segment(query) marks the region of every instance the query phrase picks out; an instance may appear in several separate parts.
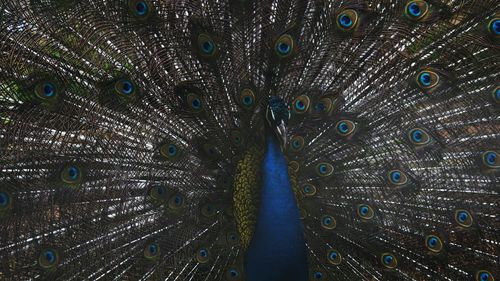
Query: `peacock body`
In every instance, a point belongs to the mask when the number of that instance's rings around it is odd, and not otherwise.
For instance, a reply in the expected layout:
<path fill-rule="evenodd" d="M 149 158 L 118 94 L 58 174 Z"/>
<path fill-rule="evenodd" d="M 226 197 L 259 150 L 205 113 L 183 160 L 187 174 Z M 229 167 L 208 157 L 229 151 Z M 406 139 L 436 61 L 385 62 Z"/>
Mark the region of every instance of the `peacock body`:
<path fill-rule="evenodd" d="M 373 1 L 293 0 L 119 0 L 0 0 L 0 280 L 236 280 L 259 281 L 353 280 L 460 280 L 493 281 L 498 278 L 500 137 L 500 2 L 493 0 L 377 0 Z"/>

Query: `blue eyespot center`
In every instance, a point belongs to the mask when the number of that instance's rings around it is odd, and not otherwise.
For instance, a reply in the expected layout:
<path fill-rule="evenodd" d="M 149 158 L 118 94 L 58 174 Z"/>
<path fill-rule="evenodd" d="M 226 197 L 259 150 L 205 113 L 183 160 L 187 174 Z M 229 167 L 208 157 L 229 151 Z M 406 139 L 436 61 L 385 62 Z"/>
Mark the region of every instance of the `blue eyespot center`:
<path fill-rule="evenodd" d="M 56 255 L 54 251 L 50 250 L 46 250 L 44 254 L 46 260 L 50 263 L 54 263 L 56 260 Z"/>
<path fill-rule="evenodd" d="M 423 132 L 420 130 L 416 130 L 412 133 L 412 137 L 414 141 L 418 143 L 421 142 L 422 142 L 423 136 Z"/>
<path fill-rule="evenodd" d="M 166 191 L 164 187 L 162 186 L 158 186 L 157 188 L 157 192 L 160 196 L 161 195 L 165 194 L 165 190 Z"/>
<path fill-rule="evenodd" d="M 399 183 L 401 179 L 401 173 L 398 171 L 393 171 L 391 174 L 391 180 L 396 183 Z"/>
<path fill-rule="evenodd" d="M 424 73 L 420 74 L 419 80 L 422 85 L 427 87 L 431 85 L 432 79 L 430 73 L 426 72 L 422 72 Z"/>
<path fill-rule="evenodd" d="M 182 204 L 183 200 L 181 196 L 177 195 L 176 195 L 174 199 L 174 203 L 178 206 Z"/>
<path fill-rule="evenodd" d="M 299 100 L 298 99 L 295 103 L 295 105 L 297 109 L 298 110 L 302 111 L 305 110 L 305 105 L 303 101 Z"/>
<path fill-rule="evenodd" d="M 360 209 L 360 213 L 363 215 L 367 215 L 369 211 L 369 208 L 366 206 L 362 206 Z"/>
<path fill-rule="evenodd" d="M 288 54 L 291 50 L 291 45 L 287 43 L 283 42 L 279 42 L 277 48 L 279 53 L 283 54 L 284 55 Z"/>
<path fill-rule="evenodd" d="M 309 193 L 310 191 L 310 187 L 308 186 L 304 186 L 304 189 L 303 189 L 305 193 Z"/>
<path fill-rule="evenodd" d="M 158 248 L 156 244 L 153 244 L 149 245 L 149 252 L 153 255 L 155 255 L 157 252 Z"/>
<path fill-rule="evenodd" d="M 482 281 L 487 281 L 489 277 L 489 274 L 485 272 L 483 273 L 481 273 L 480 278 Z"/>
<path fill-rule="evenodd" d="M 131 82 L 129 81 L 124 81 L 122 84 L 122 93 L 128 95 L 130 95 L 131 94 L 133 90 L 133 86 Z"/>
<path fill-rule="evenodd" d="M 247 106 L 251 105 L 253 102 L 253 98 L 249 96 L 247 96 L 243 98 L 243 104 Z"/>
<path fill-rule="evenodd" d="M 320 112 L 324 112 L 326 109 L 326 107 L 323 102 L 320 102 L 316 104 L 314 108 L 316 110 L 314 111 Z"/>
<path fill-rule="evenodd" d="M 419 17 L 422 13 L 422 11 L 420 7 L 417 3 L 412 3 L 408 6 L 408 10 L 409 14 L 415 17 Z"/>
<path fill-rule="evenodd" d="M 326 165 L 325 164 L 321 164 L 319 167 L 319 171 L 322 175 L 323 174 L 327 173 L 328 169 Z"/>
<path fill-rule="evenodd" d="M 464 223 L 468 218 L 468 214 L 466 212 L 462 211 L 458 213 L 458 218 L 459 222 Z"/>
<path fill-rule="evenodd" d="M 0 192 L 0 207 L 4 207 L 8 205 L 10 201 L 10 199 L 7 193 L 3 192 Z"/>
<path fill-rule="evenodd" d="M 202 51 L 207 54 L 211 54 L 214 50 L 214 46 L 213 42 L 212 42 L 208 40 L 202 43 Z"/>
<path fill-rule="evenodd" d="M 500 88 L 496 90 L 495 93 L 495 97 L 497 101 L 500 101 Z"/>
<path fill-rule="evenodd" d="M 170 156 L 175 156 L 177 151 L 177 148 L 173 145 L 169 145 L 168 148 L 168 152 Z"/>
<path fill-rule="evenodd" d="M 339 23 L 342 27 L 346 28 L 350 28 L 353 24 L 353 21 L 350 16 L 346 14 L 342 14 L 339 18 Z"/>
<path fill-rule="evenodd" d="M 490 27 L 491 31 L 496 35 L 500 35 L 500 19 L 496 19 L 492 21 Z"/>
<path fill-rule="evenodd" d="M 136 4 L 136 10 L 137 14 L 141 16 L 145 15 L 148 11 L 148 5 L 143 1 L 141 1 Z"/>
<path fill-rule="evenodd" d="M 337 259 L 338 255 L 337 252 L 331 252 L 329 257 L 332 261 L 333 260 Z"/>
<path fill-rule="evenodd" d="M 489 152 L 487 153 L 485 158 L 488 165 L 494 165 L 496 162 L 497 158 L 497 154 L 494 152 Z"/>
<path fill-rule="evenodd" d="M 383 260 L 386 265 L 390 265 L 393 261 L 394 260 L 392 256 L 390 255 L 385 255 L 383 259 Z"/>
<path fill-rule="evenodd" d="M 437 238 L 433 237 L 431 237 L 428 241 L 429 246 L 433 247 L 437 245 L 438 241 Z"/>
<path fill-rule="evenodd" d="M 196 98 L 194 99 L 193 99 L 191 103 L 193 108 L 196 109 L 200 109 L 201 107 L 201 103 L 200 99 Z"/>
<path fill-rule="evenodd" d="M 344 134 L 348 132 L 349 131 L 349 127 L 347 123 L 343 121 L 338 124 L 338 128 L 339 132 L 343 133 Z"/>
<path fill-rule="evenodd" d="M 55 94 L 55 88 L 53 84 L 49 83 L 45 83 L 43 86 L 43 93 L 45 97 L 53 97 Z"/>
<path fill-rule="evenodd" d="M 199 251 L 199 255 L 202 257 L 204 257 L 204 258 L 208 256 L 208 252 L 204 249 L 203 249 Z"/>
<path fill-rule="evenodd" d="M 320 272 L 316 272 L 315 271 L 314 276 L 316 279 L 321 279 L 323 276 L 324 275 Z"/>
<path fill-rule="evenodd" d="M 77 167 L 73 166 L 71 166 L 68 170 L 68 174 L 70 179 L 72 180 L 76 180 L 78 177 L 79 173 L 79 169 Z"/>
<path fill-rule="evenodd" d="M 332 223 L 332 219 L 329 217 L 325 217 L 323 221 L 324 224 L 326 225 L 330 225 Z"/>
<path fill-rule="evenodd" d="M 230 269 L 230 276 L 233 277 L 238 277 L 239 275 L 238 271 L 235 269 Z"/>

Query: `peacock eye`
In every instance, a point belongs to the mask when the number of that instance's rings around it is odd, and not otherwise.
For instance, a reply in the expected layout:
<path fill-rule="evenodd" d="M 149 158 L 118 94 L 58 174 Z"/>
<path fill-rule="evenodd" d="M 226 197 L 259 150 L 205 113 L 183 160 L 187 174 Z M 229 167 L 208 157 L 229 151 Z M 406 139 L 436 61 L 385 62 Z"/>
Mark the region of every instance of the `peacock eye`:
<path fill-rule="evenodd" d="M 331 164 L 327 163 L 320 163 L 316 165 L 316 172 L 319 176 L 324 177 L 330 176 L 333 172 L 333 167 Z"/>
<path fill-rule="evenodd" d="M 475 280 L 478 281 L 494 281 L 494 277 L 493 276 L 489 271 L 484 270 L 480 270 L 476 272 L 475 276 Z"/>
<path fill-rule="evenodd" d="M 351 9 L 346 9 L 338 15 L 336 21 L 337 21 L 337 25 L 340 30 L 346 31 L 350 31 L 352 30 L 358 25 L 359 17 L 358 13 L 355 10 Z"/>
<path fill-rule="evenodd" d="M 240 147 L 244 145 L 244 138 L 240 131 L 238 130 L 232 130 L 230 133 L 231 140 L 234 145 Z"/>
<path fill-rule="evenodd" d="M 10 195 L 6 192 L 0 192 L 0 212 L 8 209 L 11 205 L 12 200 L 11 199 Z"/>
<path fill-rule="evenodd" d="M 162 157 L 166 160 L 175 160 L 180 156 L 180 152 L 177 146 L 178 145 L 176 145 L 172 143 L 168 143 L 161 146 L 160 147 L 160 153 Z"/>
<path fill-rule="evenodd" d="M 492 169 L 496 169 L 500 168 L 500 159 L 498 153 L 494 151 L 487 151 L 482 154 L 482 160 L 485 167 Z"/>
<path fill-rule="evenodd" d="M 492 93 L 493 98 L 496 103 L 499 104 L 500 104 L 500 86 L 497 86 Z"/>
<path fill-rule="evenodd" d="M 173 194 L 175 195 L 171 196 L 168 202 L 168 207 L 172 210 L 176 210 L 181 208 L 184 206 L 185 202 L 184 196 L 183 196 L 179 194 Z"/>
<path fill-rule="evenodd" d="M 331 112 L 333 108 L 333 104 L 334 104 L 331 98 L 323 98 L 314 105 L 314 111 L 317 113 L 329 113 Z"/>
<path fill-rule="evenodd" d="M 54 269 L 56 268 L 59 262 L 59 254 L 57 250 L 53 249 L 45 249 L 40 252 L 40 254 L 38 260 L 39 265 L 43 268 L 48 269 Z"/>
<path fill-rule="evenodd" d="M 346 137 L 351 135 L 355 132 L 356 128 L 356 124 L 353 122 L 349 120 L 341 120 L 337 122 L 335 126 L 337 134 L 343 137 Z"/>
<path fill-rule="evenodd" d="M 216 214 L 216 210 L 214 206 L 212 204 L 208 203 L 206 204 L 204 204 L 201 208 L 201 214 L 206 217 L 211 217 L 215 215 Z"/>
<path fill-rule="evenodd" d="M 122 80 L 118 80 L 115 84 L 115 90 L 119 95 L 130 96 L 134 94 L 135 92 L 135 87 L 133 83 L 129 80 L 125 79 L 120 79 Z"/>
<path fill-rule="evenodd" d="M 455 220 L 457 223 L 459 225 L 463 227 L 468 227 L 472 226 L 473 220 L 473 219 L 470 213 L 466 210 L 459 210 L 455 211 Z"/>
<path fill-rule="evenodd" d="M 285 35 L 282 35 L 276 40 L 275 45 L 275 51 L 279 58 L 285 58 L 289 57 L 293 54 L 295 47 L 295 42 L 292 36 L 288 34 L 283 34 Z"/>
<path fill-rule="evenodd" d="M 237 245 L 240 241 L 239 235 L 235 232 L 231 231 L 226 234 L 226 240 L 229 245 Z"/>
<path fill-rule="evenodd" d="M 81 171 L 79 167 L 75 165 L 69 165 L 64 168 L 61 172 L 61 179 L 64 183 L 69 184 L 76 184 L 80 182 L 81 182 L 82 176 Z"/>
<path fill-rule="evenodd" d="M 433 252 L 437 253 L 441 251 L 443 247 L 443 244 L 441 240 L 438 236 L 434 235 L 428 235 L 425 240 L 425 245 L 427 249 Z"/>
<path fill-rule="evenodd" d="M 489 22 L 488 27 L 489 32 L 495 36 L 500 36 L 500 18 L 494 18 Z"/>
<path fill-rule="evenodd" d="M 231 268 L 229 269 L 228 270 L 227 275 L 229 280 L 235 280 L 239 277 L 240 273 L 239 272 L 236 268 Z"/>
<path fill-rule="evenodd" d="M 243 89 L 240 94 L 239 99 L 239 104 L 243 107 L 247 109 L 248 109 L 252 108 L 255 104 L 255 96 L 254 92 L 250 89 Z"/>
<path fill-rule="evenodd" d="M 323 273 L 319 271 L 315 271 L 314 273 L 313 271 L 313 275 L 312 273 L 314 279 L 317 280 L 322 280 L 323 278 Z"/>
<path fill-rule="evenodd" d="M 304 184 L 302 187 L 302 193 L 306 196 L 312 196 L 316 194 L 317 190 L 315 186 L 311 184 Z"/>
<path fill-rule="evenodd" d="M 420 146 L 425 145 L 429 143 L 431 139 L 428 133 L 423 129 L 419 128 L 417 128 L 410 130 L 408 133 L 408 137 L 411 143 L 417 146 Z"/>
<path fill-rule="evenodd" d="M 147 244 L 144 249 L 143 253 L 145 258 L 151 260 L 158 258 L 158 257 L 160 253 L 160 246 L 156 243 L 152 242 L 154 243 Z"/>
<path fill-rule="evenodd" d="M 150 2 L 146 0 L 129 0 L 128 6 L 135 17 L 142 20 L 146 20 L 151 13 L 152 7 Z"/>
<path fill-rule="evenodd" d="M 165 186 L 160 185 L 158 186 L 154 186 L 150 187 L 148 193 L 149 197 L 157 203 L 165 202 L 167 194 L 167 191 Z"/>
<path fill-rule="evenodd" d="M 395 256 L 393 254 L 389 253 L 383 253 L 380 259 L 383 266 L 389 269 L 393 269 L 397 267 L 397 260 Z"/>
<path fill-rule="evenodd" d="M 336 222 L 335 218 L 329 215 L 323 215 L 321 219 L 321 226 L 325 229 L 326 229 L 330 230 L 335 228 L 336 226 Z"/>
<path fill-rule="evenodd" d="M 408 2 L 405 8 L 405 15 L 410 19 L 416 21 L 418 21 L 422 19 L 427 15 L 429 7 L 427 2 L 422 0 L 416 0 Z"/>
<path fill-rule="evenodd" d="M 439 75 L 435 72 L 430 70 L 423 70 L 417 74 L 417 83 L 419 87 L 425 90 L 430 90 L 434 88 L 438 85 L 440 79 Z"/>
<path fill-rule="evenodd" d="M 191 93 L 190 92 L 187 96 L 187 104 L 190 109 L 195 112 L 199 112 L 202 110 L 203 106 L 202 102 L 200 98 L 197 94 Z"/>
<path fill-rule="evenodd" d="M 357 207 L 357 213 L 360 218 L 367 220 L 372 219 L 374 216 L 374 212 L 371 206 L 370 206 L 366 204 L 359 204 Z"/>
<path fill-rule="evenodd" d="M 389 171 L 388 176 L 390 183 L 397 186 L 401 186 L 407 183 L 408 181 L 408 179 L 405 173 L 400 170 L 391 170 L 393 171 Z"/>
<path fill-rule="evenodd" d="M 338 251 L 334 249 L 331 249 L 327 251 L 327 259 L 329 263 L 334 265 L 338 265 L 340 264 L 342 260 L 342 256 L 341 255 Z"/>
<path fill-rule="evenodd" d="M 293 105 L 292 108 L 293 112 L 298 114 L 302 114 L 308 111 L 310 103 L 310 98 L 306 95 L 302 95 L 298 97 L 293 101 Z"/>
<path fill-rule="evenodd" d="M 38 83 L 35 87 L 35 92 L 38 97 L 42 99 L 49 99 L 53 98 L 57 96 L 57 92 L 55 84 L 52 82 L 40 82 L 42 83 Z"/>
<path fill-rule="evenodd" d="M 210 253 L 209 253 L 208 249 L 201 247 L 203 248 L 198 249 L 196 253 L 196 258 L 198 262 L 203 264 L 208 262 L 210 257 Z"/>
<path fill-rule="evenodd" d="M 291 150 L 295 152 L 301 151 L 303 149 L 305 141 L 303 137 L 299 136 L 293 136 L 290 141 Z"/>
<path fill-rule="evenodd" d="M 203 33 L 198 36 L 197 40 L 197 44 L 199 49 L 200 50 L 202 55 L 208 57 L 212 57 L 216 54 L 217 48 L 217 46 L 215 42 L 210 35 Z"/>

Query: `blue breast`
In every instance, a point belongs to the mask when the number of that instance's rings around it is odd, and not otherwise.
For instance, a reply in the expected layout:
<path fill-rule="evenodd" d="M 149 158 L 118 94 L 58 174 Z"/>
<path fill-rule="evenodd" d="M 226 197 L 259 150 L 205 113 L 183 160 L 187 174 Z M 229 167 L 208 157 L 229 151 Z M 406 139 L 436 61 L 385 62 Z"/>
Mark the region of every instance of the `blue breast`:
<path fill-rule="evenodd" d="M 287 164 L 283 154 L 274 139 L 270 137 L 267 142 L 267 148 L 262 167 L 262 180 L 261 199 L 256 229 L 246 254 L 245 265 L 246 281 L 306 281 L 308 277 L 308 269 L 302 223 L 289 179 Z"/>

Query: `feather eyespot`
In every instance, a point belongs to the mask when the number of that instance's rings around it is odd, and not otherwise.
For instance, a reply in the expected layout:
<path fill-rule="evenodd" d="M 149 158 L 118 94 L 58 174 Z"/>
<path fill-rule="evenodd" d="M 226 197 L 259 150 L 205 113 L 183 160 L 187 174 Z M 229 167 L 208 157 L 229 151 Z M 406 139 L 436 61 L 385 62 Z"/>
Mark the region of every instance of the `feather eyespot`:
<path fill-rule="evenodd" d="M 177 210 L 181 208 L 185 205 L 185 197 L 179 194 L 174 194 L 173 197 L 172 195 L 168 201 L 168 205 L 169 209 L 173 210 Z"/>
<path fill-rule="evenodd" d="M 405 9 L 405 14 L 410 20 L 419 21 L 425 17 L 428 14 L 429 6 L 427 2 L 422 0 L 415 0 L 407 3 Z"/>
<path fill-rule="evenodd" d="M 500 86 L 497 86 L 492 93 L 493 100 L 498 104 L 500 104 Z"/>
<path fill-rule="evenodd" d="M 0 191 L 0 213 L 9 210 L 12 206 L 12 200 L 11 196 L 8 192 L 2 191 Z"/>
<path fill-rule="evenodd" d="M 129 97 L 134 95 L 136 91 L 136 88 L 133 82 L 127 79 L 121 79 L 116 82 L 115 83 L 114 89 L 117 94 L 122 96 Z"/>
<path fill-rule="evenodd" d="M 365 220 L 369 220 L 373 218 L 374 216 L 374 212 L 371 206 L 370 206 L 366 204 L 359 204 L 357 207 L 357 213 L 360 218 Z"/>
<path fill-rule="evenodd" d="M 311 184 L 304 184 L 301 189 L 303 194 L 306 196 L 313 196 L 315 195 L 317 191 L 315 186 Z"/>
<path fill-rule="evenodd" d="M 82 174 L 81 170 L 78 166 L 74 165 L 68 165 L 62 169 L 60 176 L 62 181 L 67 184 L 74 185 L 74 184 L 78 184 L 82 182 Z"/>
<path fill-rule="evenodd" d="M 495 18 L 491 20 L 488 25 L 488 30 L 492 35 L 496 37 L 500 37 L 500 18 Z"/>
<path fill-rule="evenodd" d="M 321 98 L 314 106 L 314 112 L 319 113 L 326 113 L 326 114 L 331 112 L 334 106 L 334 101 L 330 98 Z"/>
<path fill-rule="evenodd" d="M 282 34 L 276 41 L 274 46 L 275 50 L 275 52 L 278 56 L 278 57 L 282 59 L 290 57 L 294 52 L 296 47 L 296 44 L 294 39 L 291 35 L 287 34 Z"/>
<path fill-rule="evenodd" d="M 216 209 L 212 204 L 208 203 L 206 204 L 204 204 L 201 208 L 201 214 L 205 217 L 213 217 L 216 213 L 217 210 Z"/>
<path fill-rule="evenodd" d="M 404 185 L 408 182 L 408 178 L 404 172 L 400 170 L 392 170 L 388 172 L 388 178 L 390 183 L 396 186 L 400 186 Z"/>
<path fill-rule="evenodd" d="M 240 147 L 244 146 L 245 142 L 245 140 L 242 134 L 239 130 L 232 130 L 230 133 L 230 137 L 232 142 L 235 146 Z"/>
<path fill-rule="evenodd" d="M 321 225 L 324 229 L 331 230 L 336 228 L 336 222 L 335 218 L 329 215 L 323 215 L 321 219 Z"/>
<path fill-rule="evenodd" d="M 203 104 L 201 99 L 198 95 L 193 93 L 189 93 L 186 98 L 187 105 L 191 112 L 197 112 L 195 113 L 202 111 L 203 107 Z"/>
<path fill-rule="evenodd" d="M 240 280 L 240 275 L 241 275 L 239 270 L 235 267 L 232 267 L 228 269 L 226 274 L 227 280 Z"/>
<path fill-rule="evenodd" d="M 418 128 L 414 128 L 408 132 L 408 137 L 411 143 L 416 146 L 422 146 L 428 144 L 431 140 L 430 136 L 429 135 L 424 129 Z"/>
<path fill-rule="evenodd" d="M 337 22 L 337 26 L 340 30 L 345 31 L 351 31 L 358 25 L 359 21 L 359 17 L 358 12 L 352 9 L 346 9 L 337 15 L 336 22 Z"/>
<path fill-rule="evenodd" d="M 237 245 L 240 241 L 240 239 L 239 235 L 235 232 L 231 231 L 226 234 L 226 240 L 229 245 L 233 245 L 233 246 Z"/>
<path fill-rule="evenodd" d="M 333 172 L 333 167 L 331 164 L 327 163 L 320 163 L 316 165 L 316 172 L 318 176 L 325 177 L 330 176 Z"/>
<path fill-rule="evenodd" d="M 298 152 L 302 150 L 304 146 L 305 142 L 304 138 L 300 136 L 293 136 L 290 141 L 290 147 L 293 152 Z"/>
<path fill-rule="evenodd" d="M 43 249 L 40 253 L 38 260 L 38 262 L 39 266 L 45 269 L 49 270 L 53 270 L 57 267 L 60 262 L 60 256 L 58 251 L 54 249 L 50 248 L 46 248 L 48 249 Z"/>
<path fill-rule="evenodd" d="M 146 245 L 143 251 L 144 257 L 149 260 L 154 260 L 158 258 L 160 254 L 160 247 L 158 244 L 158 243 L 153 242 Z"/>
<path fill-rule="evenodd" d="M 441 240 L 438 236 L 434 235 L 428 235 L 425 239 L 425 245 L 428 250 L 432 252 L 436 253 L 440 252 L 443 248 L 443 244 Z"/>
<path fill-rule="evenodd" d="M 196 253 L 196 258 L 199 263 L 203 264 L 208 262 L 210 258 L 210 253 L 208 249 L 203 247 L 199 249 L 198 249 Z"/>
<path fill-rule="evenodd" d="M 312 279 L 315 280 L 323 280 L 324 276 L 324 273 L 320 271 L 315 271 L 311 273 Z"/>
<path fill-rule="evenodd" d="M 180 158 L 181 153 L 179 149 L 176 144 L 170 143 L 168 143 L 161 146 L 160 147 L 160 153 L 162 157 L 166 160 L 176 160 L 179 156 Z"/>
<path fill-rule="evenodd" d="M 337 122 L 335 126 L 336 132 L 339 135 L 343 137 L 347 137 L 352 135 L 355 132 L 356 128 L 356 124 L 352 121 L 345 119 Z"/>
<path fill-rule="evenodd" d="M 475 280 L 478 281 L 494 281 L 494 277 L 493 276 L 489 271 L 485 270 L 480 270 L 476 272 L 475 276 Z"/>
<path fill-rule="evenodd" d="M 380 260 L 383 266 L 388 269 L 393 269 L 397 267 L 398 262 L 396 257 L 391 253 L 383 253 L 380 258 Z"/>
<path fill-rule="evenodd" d="M 241 106 L 246 109 L 250 109 L 254 107 L 255 103 L 255 96 L 254 92 L 250 89 L 246 88 L 248 89 L 243 89 L 240 94 L 239 97 L 238 101 Z"/>
<path fill-rule="evenodd" d="M 460 209 L 455 211 L 455 220 L 457 224 L 463 227 L 467 227 L 465 228 L 472 226 L 473 222 L 473 220 L 472 215 L 466 210 Z"/>
<path fill-rule="evenodd" d="M 310 104 L 310 98 L 306 95 L 301 95 L 294 100 L 292 104 L 292 108 L 294 113 L 301 114 L 305 113 L 308 111 Z"/>
<path fill-rule="evenodd" d="M 165 186 L 161 185 L 154 185 L 149 188 L 148 193 L 149 198 L 155 202 L 160 204 L 166 201 L 167 197 L 167 190 Z"/>
<path fill-rule="evenodd" d="M 428 91 L 436 87 L 438 84 L 440 80 L 440 76 L 435 72 L 430 70 L 423 70 L 418 73 L 416 78 L 418 86 L 422 89 Z"/>
<path fill-rule="evenodd" d="M 329 263 L 335 265 L 339 265 L 342 261 L 342 257 L 340 253 L 336 250 L 335 249 L 331 249 L 327 251 L 327 259 Z"/>
<path fill-rule="evenodd" d="M 57 88 L 55 83 L 48 81 L 44 81 L 39 83 L 35 86 L 35 92 L 38 98 L 46 100 L 51 99 L 57 97 Z"/>
<path fill-rule="evenodd" d="M 198 35 L 197 40 L 197 45 L 200 55 L 205 58 L 213 58 L 218 52 L 218 48 L 217 44 L 214 40 L 210 35 L 205 33 L 202 33 Z"/>
<path fill-rule="evenodd" d="M 497 169 L 500 168 L 500 158 L 497 152 L 493 151 L 487 151 L 482 154 L 482 159 L 483 165 L 487 168 L 493 169 Z"/>

